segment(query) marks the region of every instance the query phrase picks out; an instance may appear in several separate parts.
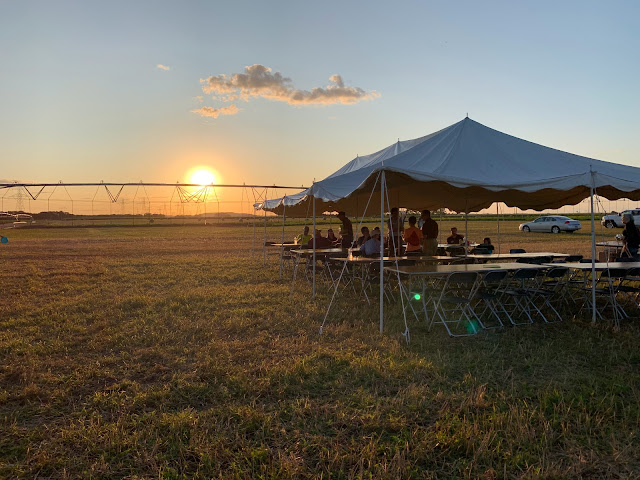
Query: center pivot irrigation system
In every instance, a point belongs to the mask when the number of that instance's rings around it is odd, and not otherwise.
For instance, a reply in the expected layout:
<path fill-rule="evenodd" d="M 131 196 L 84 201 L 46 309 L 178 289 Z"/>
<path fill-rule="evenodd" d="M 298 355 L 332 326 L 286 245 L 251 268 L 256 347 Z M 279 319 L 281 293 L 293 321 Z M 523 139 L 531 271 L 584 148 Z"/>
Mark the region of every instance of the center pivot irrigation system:
<path fill-rule="evenodd" d="M 134 200 L 138 194 L 138 189 L 142 189 L 147 198 L 146 187 L 170 187 L 174 189 L 173 199 L 175 195 L 181 204 L 204 204 L 206 210 L 206 204 L 213 196 L 213 203 L 220 203 L 216 189 L 225 188 L 242 189 L 242 194 L 253 207 L 253 231 L 253 251 L 255 251 L 256 233 L 255 219 L 257 218 L 255 205 L 266 201 L 271 190 L 294 190 L 299 191 L 308 188 L 304 186 L 264 185 L 242 184 L 224 184 L 168 183 L 126 182 L 89 182 L 67 183 L 61 181 L 56 183 L 0 183 L 0 192 L 5 191 L 4 195 L 0 195 L 3 201 L 2 209 L 4 210 L 4 199 L 9 191 L 14 190 L 18 193 L 17 210 L 24 210 L 21 199 L 47 202 L 47 210 L 50 210 L 49 201 L 54 192 L 58 189 L 62 189 L 71 203 L 73 213 L 73 198 L 67 187 L 97 187 L 91 200 L 93 212 L 93 204 L 98 193 L 103 189 L 106 193 L 110 204 L 117 204 L 125 187 L 135 187 Z M 266 243 L 267 218 L 267 211 L 264 210 L 264 231 Z M 249 191 L 252 195 L 254 201 L 250 202 Z"/>
<path fill-rule="evenodd" d="M 97 187 L 91 201 L 93 202 L 99 191 L 104 188 L 110 203 L 117 203 L 125 187 L 136 187 L 135 196 L 140 188 L 146 193 L 146 187 L 172 187 L 180 203 L 205 203 L 212 194 L 215 198 L 215 202 L 219 201 L 217 197 L 216 189 L 226 188 L 242 189 L 249 201 L 248 191 L 252 191 L 254 204 L 259 203 L 267 199 L 268 190 L 289 189 L 303 190 L 307 187 L 300 186 L 264 185 L 230 184 L 222 184 L 168 183 L 149 183 L 143 182 L 129 183 L 125 182 L 119 183 L 109 183 L 102 181 L 98 183 L 66 183 L 61 181 L 57 183 L 0 183 L 0 191 L 16 190 L 21 197 L 26 193 L 25 199 L 36 201 L 48 201 L 57 189 L 63 189 L 73 207 L 73 198 L 66 187 Z M 52 187 L 52 189 L 45 191 L 46 187 Z M 0 197 L 5 198 L 6 193 Z"/>

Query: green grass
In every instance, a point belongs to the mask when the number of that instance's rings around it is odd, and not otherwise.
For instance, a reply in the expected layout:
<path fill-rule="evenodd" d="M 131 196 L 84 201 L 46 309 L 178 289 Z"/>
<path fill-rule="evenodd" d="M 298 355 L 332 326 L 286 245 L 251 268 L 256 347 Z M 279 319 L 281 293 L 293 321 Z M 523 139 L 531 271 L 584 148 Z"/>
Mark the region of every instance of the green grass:
<path fill-rule="evenodd" d="M 311 301 L 309 285 L 300 281 L 290 298 L 290 279 L 280 280 L 274 255 L 263 268 L 261 252 L 251 257 L 252 228 L 205 226 L 21 229 L 2 231 L 11 241 L 0 247 L 3 294 L 0 300 L 0 477 L 5 478 L 557 478 L 637 478 L 640 474 L 640 369 L 640 330 L 635 319 L 623 322 L 620 330 L 568 318 L 562 324 L 509 328 L 464 339 L 449 339 L 442 330 L 411 324 L 412 342 L 407 346 L 401 336 L 403 326 L 397 307 L 388 308 L 384 335 L 378 333 L 377 308 L 352 298 L 339 298 L 322 336 L 317 335 L 330 293 L 321 285 L 317 301 Z M 502 223 L 503 247 L 590 252 L 588 233 L 553 235 L 516 233 L 517 222 Z M 496 224 L 475 222 L 470 238 L 496 235 Z M 278 227 L 268 227 L 268 240 L 280 240 Z M 291 238 L 301 227 L 289 226 L 285 238 Z"/>

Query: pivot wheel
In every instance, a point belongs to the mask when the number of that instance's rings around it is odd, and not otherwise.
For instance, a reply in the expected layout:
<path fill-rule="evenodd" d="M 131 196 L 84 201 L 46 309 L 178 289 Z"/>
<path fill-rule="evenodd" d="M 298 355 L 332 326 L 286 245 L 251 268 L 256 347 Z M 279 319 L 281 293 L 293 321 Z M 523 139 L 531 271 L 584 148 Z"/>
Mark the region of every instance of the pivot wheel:
<path fill-rule="evenodd" d="M 523 232 L 527 233 L 530 232 L 530 227 L 528 226 L 523 226 Z"/>
<path fill-rule="evenodd" d="M 557 226 L 553 226 L 551 230 L 551 232 L 555 234 L 560 233 L 560 228 Z"/>
<path fill-rule="evenodd" d="M 605 227 L 608 228 L 614 228 L 615 226 L 614 222 L 611 220 L 607 220 L 605 223 Z"/>

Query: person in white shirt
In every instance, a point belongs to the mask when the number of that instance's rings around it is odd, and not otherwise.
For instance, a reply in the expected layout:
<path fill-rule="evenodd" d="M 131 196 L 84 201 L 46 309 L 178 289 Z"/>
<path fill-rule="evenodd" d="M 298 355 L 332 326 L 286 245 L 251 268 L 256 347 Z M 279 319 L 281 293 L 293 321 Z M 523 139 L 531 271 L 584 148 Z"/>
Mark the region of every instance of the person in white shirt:
<path fill-rule="evenodd" d="M 380 229 L 375 229 L 370 232 L 370 238 L 360 247 L 360 251 L 362 252 L 364 256 L 379 256 L 380 252 Z"/>

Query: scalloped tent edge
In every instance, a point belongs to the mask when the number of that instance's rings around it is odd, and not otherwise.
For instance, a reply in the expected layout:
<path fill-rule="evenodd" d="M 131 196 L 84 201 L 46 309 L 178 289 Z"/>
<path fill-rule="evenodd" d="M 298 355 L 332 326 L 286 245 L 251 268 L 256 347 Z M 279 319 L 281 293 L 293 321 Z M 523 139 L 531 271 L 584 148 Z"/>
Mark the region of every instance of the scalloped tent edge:
<path fill-rule="evenodd" d="M 317 211 L 345 211 L 350 216 L 362 216 L 379 171 L 385 171 L 388 195 L 394 205 L 414 210 L 446 208 L 459 212 L 473 213 L 488 207 L 495 202 L 504 202 L 507 206 L 538 211 L 576 204 L 590 196 L 592 186 L 600 195 L 612 200 L 627 198 L 640 201 L 640 168 L 580 156 L 530 142 L 487 127 L 469 118 L 465 119 L 434 133 L 416 139 L 398 142 L 370 155 L 356 157 L 334 173 L 305 190 L 293 195 L 269 200 L 256 205 L 256 209 L 264 209 L 280 215 L 284 213 L 289 217 L 309 216 L 311 199 L 316 198 Z M 379 193 L 374 192 L 370 202 L 374 205 L 379 204 Z"/>

